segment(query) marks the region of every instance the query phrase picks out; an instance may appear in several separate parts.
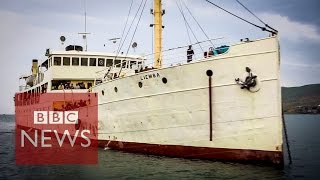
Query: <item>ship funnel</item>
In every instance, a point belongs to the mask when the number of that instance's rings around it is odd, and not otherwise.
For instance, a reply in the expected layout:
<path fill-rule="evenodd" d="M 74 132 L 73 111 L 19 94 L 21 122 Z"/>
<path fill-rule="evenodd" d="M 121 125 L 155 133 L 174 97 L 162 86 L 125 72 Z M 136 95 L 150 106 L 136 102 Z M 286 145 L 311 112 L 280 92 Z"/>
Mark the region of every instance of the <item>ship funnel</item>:
<path fill-rule="evenodd" d="M 32 75 L 36 75 L 38 72 L 38 60 L 37 59 L 33 59 L 32 62 Z"/>

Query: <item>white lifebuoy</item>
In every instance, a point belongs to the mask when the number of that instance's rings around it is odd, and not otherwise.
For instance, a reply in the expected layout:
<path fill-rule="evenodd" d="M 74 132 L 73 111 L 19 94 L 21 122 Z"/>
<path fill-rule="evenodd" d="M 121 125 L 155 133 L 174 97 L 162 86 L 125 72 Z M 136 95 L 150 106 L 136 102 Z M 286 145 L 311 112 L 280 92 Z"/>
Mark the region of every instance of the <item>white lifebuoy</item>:
<path fill-rule="evenodd" d="M 99 65 L 103 65 L 104 64 L 104 60 L 99 60 L 98 64 L 99 62 Z"/>

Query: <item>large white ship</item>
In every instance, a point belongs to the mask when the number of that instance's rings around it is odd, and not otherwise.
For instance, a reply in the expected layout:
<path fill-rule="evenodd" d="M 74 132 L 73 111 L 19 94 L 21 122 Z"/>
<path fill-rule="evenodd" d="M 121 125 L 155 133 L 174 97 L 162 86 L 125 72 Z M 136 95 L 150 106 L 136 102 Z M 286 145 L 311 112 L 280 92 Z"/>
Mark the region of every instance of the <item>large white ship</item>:
<path fill-rule="evenodd" d="M 281 105 L 280 70 L 280 61 L 278 37 L 274 34 L 262 39 L 241 41 L 231 45 L 212 48 L 199 58 L 187 63 L 186 56 L 182 58 L 180 63 L 171 65 L 166 67 L 161 64 L 165 60 L 162 55 L 162 13 L 161 0 L 155 0 L 153 9 L 155 38 L 154 63 L 152 68 L 145 67 L 146 56 L 124 55 L 83 51 L 81 46 L 68 46 L 65 51 L 47 51 L 47 59 L 39 65 L 37 60 L 33 61 L 32 75 L 20 77 L 25 80 L 26 84 L 21 86 L 15 100 L 16 106 L 26 110 L 35 103 L 28 99 L 35 93 L 78 93 L 90 91 L 97 93 L 98 97 L 98 140 L 101 147 L 130 152 L 175 157 L 224 160 L 231 161 L 255 161 L 283 165 L 282 111 Z M 30 127 L 30 124 L 20 125 Z"/>

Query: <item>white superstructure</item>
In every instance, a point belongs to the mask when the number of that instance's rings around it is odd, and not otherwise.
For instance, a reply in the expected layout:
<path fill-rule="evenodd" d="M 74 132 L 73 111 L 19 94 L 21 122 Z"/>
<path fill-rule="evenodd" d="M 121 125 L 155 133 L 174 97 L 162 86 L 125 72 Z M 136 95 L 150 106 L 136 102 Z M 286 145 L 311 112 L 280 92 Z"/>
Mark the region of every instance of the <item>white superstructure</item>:
<path fill-rule="evenodd" d="M 82 92 L 87 92 L 94 84 L 102 81 L 103 80 L 97 77 L 97 72 L 105 70 L 107 67 L 115 71 L 122 69 L 123 75 L 125 71 L 132 74 L 138 67 L 143 67 L 145 59 L 144 57 L 132 55 L 130 56 L 118 55 L 114 53 L 90 52 L 84 52 L 81 50 L 72 50 L 73 47 L 81 47 L 71 45 L 64 51 L 53 51 L 48 49 L 46 53 L 47 59 L 42 62 L 43 63 L 38 64 L 38 60 L 33 60 L 32 71 L 30 75 L 23 75 L 20 79 L 25 81 L 20 86 L 20 92 L 30 93 L 59 92 L 65 91 Z M 77 84 L 81 84 L 82 87 L 76 88 Z M 58 88 L 62 83 L 62 87 Z"/>

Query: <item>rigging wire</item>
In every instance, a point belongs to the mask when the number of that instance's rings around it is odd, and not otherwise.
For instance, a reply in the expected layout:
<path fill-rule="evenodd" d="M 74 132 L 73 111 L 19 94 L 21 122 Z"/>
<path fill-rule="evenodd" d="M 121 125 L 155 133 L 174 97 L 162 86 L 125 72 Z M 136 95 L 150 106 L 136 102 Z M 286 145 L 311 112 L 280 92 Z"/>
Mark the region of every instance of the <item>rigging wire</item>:
<path fill-rule="evenodd" d="M 193 36 L 198 43 L 199 41 L 195 35 L 194 31 L 193 31 L 185 17 L 183 11 L 182 12 L 182 7 L 180 7 L 178 3 L 177 4 L 177 0 L 176 3 L 180 12 L 182 15 L 185 22 L 188 26 L 190 28 L 190 32 L 191 31 Z M 197 45 L 199 45 L 201 50 L 204 51 L 200 43 Z"/>
<path fill-rule="evenodd" d="M 144 0 L 141 0 L 139 7 L 134 17 L 134 18 L 131 23 L 125 37 L 123 42 L 122 43 L 118 52 L 117 53 L 116 57 L 117 57 L 123 46 L 127 37 L 129 34 L 133 24 L 134 24 L 135 19 L 136 19 L 138 14 L 140 10 Z"/>
<path fill-rule="evenodd" d="M 263 24 L 267 24 L 263 21 L 258 17 L 250 10 L 243 4 L 238 0 L 235 0 L 244 8 L 255 17 Z"/>
<path fill-rule="evenodd" d="M 141 18 L 145 8 L 146 4 L 148 0 L 145 0 L 144 3 L 143 7 L 140 14 L 139 18 L 134 31 L 130 42 L 128 47 L 127 50 L 125 57 L 123 61 L 125 61 L 129 52 L 130 48 L 134 38 L 140 22 Z M 121 62 L 121 67 L 119 72 L 119 76 L 121 72 L 123 67 L 123 65 Z M 143 3 L 143 0 L 142 1 Z M 126 64 L 127 66 L 127 63 Z"/>
<path fill-rule="evenodd" d="M 249 24 L 251 24 L 251 25 L 261 29 L 262 31 L 266 31 L 274 34 L 277 34 L 277 31 L 272 28 L 268 27 L 270 26 L 264 27 L 260 26 L 249 21 L 229 11 L 208 0 L 205 0 L 205 1 L 214 6 L 224 11 L 237 18 Z M 270 30 L 266 28 L 270 28 L 272 30 Z"/>
<path fill-rule="evenodd" d="M 193 46 L 194 45 L 200 44 L 205 42 L 217 40 L 224 39 L 224 37 L 218 37 L 220 38 L 215 38 L 211 39 L 198 42 L 191 44 L 189 44 Z M 181 46 L 173 48 L 171 48 L 161 51 L 164 52 L 165 52 L 174 50 L 188 47 L 189 45 L 185 45 L 187 46 Z M 153 55 L 153 53 L 152 53 L 145 55 L 146 57 L 149 56 Z"/>
<path fill-rule="evenodd" d="M 207 39 L 211 39 L 209 37 L 200 24 L 193 15 L 188 7 L 184 1 L 185 0 L 181 0 L 183 5 L 184 5 L 187 10 L 191 16 L 197 24 L 206 37 Z M 215 47 L 213 43 L 212 42 L 211 40 L 210 42 L 213 47 Z"/>
<path fill-rule="evenodd" d="M 119 52 L 120 50 L 120 46 L 125 39 L 123 41 L 123 38 L 125 31 L 126 30 L 129 19 L 131 13 L 133 2 L 133 0 L 131 0 L 131 2 L 129 10 L 125 24 L 124 28 L 122 32 L 120 40 L 119 45 L 116 52 Z"/>
<path fill-rule="evenodd" d="M 279 32 L 278 31 L 271 27 L 266 23 L 262 20 L 249 9 L 242 3 L 238 0 L 235 0 L 244 8 L 251 14 L 255 17 L 263 24 L 267 27 L 275 31 L 275 32 Z"/>
<path fill-rule="evenodd" d="M 187 35 L 188 35 L 189 43 L 192 44 L 192 39 L 191 41 L 189 30 L 185 16 L 183 10 L 182 11 L 182 15 L 184 19 L 184 23 L 186 27 Z M 181 8 L 181 3 L 179 0 L 180 6 Z M 176 0 L 177 5 L 178 7 L 178 3 Z"/>
<path fill-rule="evenodd" d="M 139 7 L 130 25 L 128 30 L 122 43 L 119 43 L 119 47 L 117 52 L 116 53 L 116 57 L 115 55 L 114 60 L 116 60 L 119 55 L 120 52 L 124 44 L 126 39 L 127 39 L 128 34 L 129 34 L 133 24 L 139 12 L 144 1 L 145 0 L 141 0 Z M 114 66 L 110 66 L 108 69 L 108 71 L 109 72 L 105 73 L 104 78 L 105 78 L 113 67 Z M 129 19 L 129 16 L 128 17 Z M 130 44 L 129 45 L 130 47 Z"/>

